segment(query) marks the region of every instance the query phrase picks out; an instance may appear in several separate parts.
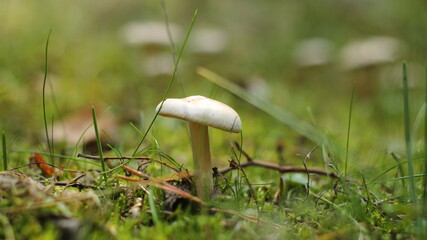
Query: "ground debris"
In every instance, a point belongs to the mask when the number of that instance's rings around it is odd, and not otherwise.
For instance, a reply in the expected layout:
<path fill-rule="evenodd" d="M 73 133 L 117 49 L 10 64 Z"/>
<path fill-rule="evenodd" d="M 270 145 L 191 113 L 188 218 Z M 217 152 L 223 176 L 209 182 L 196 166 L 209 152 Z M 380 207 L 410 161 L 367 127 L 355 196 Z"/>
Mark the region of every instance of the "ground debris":
<path fill-rule="evenodd" d="M 47 189 L 44 185 L 30 178 L 25 175 L 17 173 L 5 171 L 6 172 L 0 172 L 0 201 L 4 199 L 12 200 L 12 197 L 24 197 L 29 198 L 35 200 L 41 200 L 45 198 Z"/>
<path fill-rule="evenodd" d="M 82 192 L 70 189 L 62 188 L 51 184 L 46 186 L 39 182 L 23 174 L 5 171 L 7 172 L 0 172 L 0 201 L 1 205 L 0 210 L 4 210 L 9 213 L 15 213 L 57 206 L 61 205 L 64 203 L 78 203 L 77 206 L 82 204 L 100 206 L 100 201 L 96 193 L 90 189 Z"/>

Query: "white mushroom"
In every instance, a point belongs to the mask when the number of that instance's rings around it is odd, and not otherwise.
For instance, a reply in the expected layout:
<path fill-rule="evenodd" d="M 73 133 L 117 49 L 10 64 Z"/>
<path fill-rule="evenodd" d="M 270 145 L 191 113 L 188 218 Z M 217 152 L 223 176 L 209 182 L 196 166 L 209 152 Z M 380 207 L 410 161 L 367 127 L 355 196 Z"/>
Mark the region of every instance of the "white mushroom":
<path fill-rule="evenodd" d="M 201 96 L 192 96 L 181 99 L 167 99 L 158 105 L 156 108 L 160 115 L 167 117 L 178 118 L 189 122 L 195 171 L 196 188 L 198 196 L 205 200 L 209 200 L 213 189 L 212 169 L 208 132 L 208 126 L 227 131 L 236 133 L 241 132 L 242 126 L 239 114 L 230 107 L 218 101 Z"/>

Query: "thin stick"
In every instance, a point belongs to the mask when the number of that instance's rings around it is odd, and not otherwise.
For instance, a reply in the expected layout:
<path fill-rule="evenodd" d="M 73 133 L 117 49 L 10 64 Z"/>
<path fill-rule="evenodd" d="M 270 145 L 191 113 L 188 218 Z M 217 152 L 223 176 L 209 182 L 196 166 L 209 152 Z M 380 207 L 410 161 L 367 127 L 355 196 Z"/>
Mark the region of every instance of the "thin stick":
<path fill-rule="evenodd" d="M 247 153 L 243 151 L 238 143 L 235 143 L 236 146 L 238 150 L 242 152 L 242 154 L 246 157 L 248 161 L 245 163 L 241 163 L 240 166 L 242 168 L 250 166 L 256 166 L 263 167 L 269 169 L 275 170 L 281 173 L 307 173 L 315 174 L 332 177 L 335 178 L 339 178 L 339 176 L 333 172 L 329 172 L 319 168 L 310 168 L 291 166 L 284 166 L 269 162 L 258 160 L 252 159 Z M 223 174 L 224 174 L 235 169 L 236 168 L 230 167 L 226 167 L 228 168 L 222 168 L 217 171 Z"/>
<path fill-rule="evenodd" d="M 129 157 L 125 156 L 115 157 L 111 157 L 103 156 L 104 160 L 122 160 L 120 159 L 127 160 L 133 159 L 142 160 L 150 160 L 157 161 L 148 157 Z M 79 158 L 79 157 L 94 160 L 100 160 L 100 157 L 98 156 L 89 155 L 80 153 L 76 156 Z"/>
<path fill-rule="evenodd" d="M 310 189 L 310 172 L 308 170 L 306 163 L 308 159 L 310 159 L 311 154 L 318 148 L 320 144 L 319 144 L 315 146 L 306 156 L 303 161 L 303 165 L 307 175 L 307 185 L 306 183 L 307 196 L 309 195 Z"/>
<path fill-rule="evenodd" d="M 148 160 L 156 162 L 165 166 L 171 169 L 176 172 L 180 172 L 180 170 L 166 163 L 159 160 L 148 157 L 133 157 L 121 156 L 119 157 L 104 157 L 104 160 L 108 161 L 109 160 L 130 160 L 134 159 L 139 160 Z M 95 160 L 100 160 L 100 157 L 98 156 L 88 155 L 79 153 L 77 156 L 78 157 Z"/>
<path fill-rule="evenodd" d="M 243 163 L 240 164 L 240 167 L 243 168 L 251 166 L 256 166 L 265 168 L 275 170 L 283 174 L 286 173 L 307 173 L 314 174 L 336 178 L 340 177 L 333 172 L 329 172 L 319 168 L 309 168 L 305 169 L 304 167 L 288 166 L 283 166 L 269 162 L 258 160 L 253 160 Z M 228 167 L 224 168 L 218 169 L 218 173 L 225 174 L 233 170 L 235 170 L 235 168 L 231 167 Z"/>
<path fill-rule="evenodd" d="M 43 165 L 41 164 L 47 165 L 54 168 L 58 169 L 62 171 L 73 172 L 83 172 L 79 170 L 65 169 L 54 165 L 46 162 L 33 162 L 31 163 L 30 163 L 20 166 L 10 169 L 9 170 L 9 171 L 13 171 L 21 168 L 33 165 Z"/>
<path fill-rule="evenodd" d="M 126 170 L 134 175 L 135 175 L 142 178 L 146 180 L 150 179 L 150 176 L 146 174 L 140 172 L 132 168 L 127 166 L 128 165 L 125 165 L 121 167 Z"/>
<path fill-rule="evenodd" d="M 195 196 L 194 196 L 189 193 L 170 184 L 164 181 L 160 181 L 155 179 L 145 180 L 141 180 L 123 176 L 119 175 L 116 176 L 116 177 L 129 181 L 135 182 L 140 184 L 147 185 L 163 189 L 163 190 L 174 193 L 181 196 L 182 197 L 189 199 L 200 204 L 201 205 L 205 205 L 205 202 L 199 198 Z"/>

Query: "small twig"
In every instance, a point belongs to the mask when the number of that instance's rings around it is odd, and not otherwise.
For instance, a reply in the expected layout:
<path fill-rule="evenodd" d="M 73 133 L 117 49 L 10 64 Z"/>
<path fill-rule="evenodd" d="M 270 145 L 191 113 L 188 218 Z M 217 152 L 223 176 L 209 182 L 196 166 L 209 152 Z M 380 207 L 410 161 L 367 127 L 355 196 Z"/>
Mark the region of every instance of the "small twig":
<path fill-rule="evenodd" d="M 79 183 L 75 181 L 66 182 L 62 181 L 55 181 L 57 182 L 52 182 L 53 185 L 58 186 L 63 186 L 67 188 L 68 187 L 74 187 L 80 189 L 89 188 L 93 189 L 97 189 L 98 187 L 94 185 L 87 185 Z M 41 184 L 46 184 L 46 181 L 40 181 Z"/>
<path fill-rule="evenodd" d="M 229 160 L 231 167 L 231 168 L 240 170 L 240 171 L 243 175 L 243 177 L 246 181 L 248 185 L 250 192 L 250 194 L 254 200 L 255 204 L 259 205 L 258 204 L 258 199 L 257 201 L 255 190 L 253 188 L 252 184 L 250 182 L 248 177 L 246 173 L 243 169 L 239 163 L 233 160 Z M 218 170 L 219 172 L 222 170 Z"/>
<path fill-rule="evenodd" d="M 150 180 L 141 180 L 123 176 L 119 175 L 116 176 L 116 177 L 129 181 L 145 185 L 147 185 L 163 189 L 163 190 L 174 193 L 181 196 L 182 197 L 189 199 L 201 205 L 205 205 L 205 202 L 199 198 L 195 196 L 194 196 L 189 193 L 170 184 L 164 181 L 159 180 L 151 178 Z"/>
<path fill-rule="evenodd" d="M 319 168 L 307 168 L 307 170 L 303 167 L 289 166 L 283 166 L 276 164 L 259 160 L 252 160 L 251 162 L 247 162 L 239 164 L 241 168 L 243 168 L 251 166 L 256 166 L 265 168 L 275 170 L 281 173 L 305 173 L 308 171 L 309 173 L 314 174 L 336 178 L 340 177 L 333 172 L 329 172 Z M 236 169 L 231 167 L 228 167 L 224 168 L 218 169 L 218 173 L 225 174 L 233 170 L 235 170 Z"/>
<path fill-rule="evenodd" d="M 245 171 L 240 166 L 240 157 L 237 157 L 237 155 L 234 150 L 235 149 L 232 149 L 235 156 L 238 161 L 236 162 L 233 160 L 229 161 L 230 163 L 230 167 L 232 167 L 236 168 L 241 171 L 242 174 L 248 185 L 250 192 L 251 195 L 254 200 L 255 204 L 257 205 L 257 209 L 259 209 L 258 206 L 258 202 L 255 191 L 253 188 L 252 184 L 251 184 L 247 175 Z M 236 141 L 235 144 L 236 147 L 240 152 L 242 154 L 246 157 L 249 162 L 253 160 L 252 159 L 247 153 L 243 151 L 239 144 Z M 259 210 L 258 213 L 259 215 Z"/>
<path fill-rule="evenodd" d="M 281 173 L 305 173 L 310 172 L 308 173 L 314 174 L 336 178 L 339 178 L 339 176 L 333 172 L 330 172 L 320 168 L 308 168 L 293 166 L 282 166 L 274 163 L 258 160 L 252 159 L 248 154 L 243 151 L 237 143 L 235 143 L 238 150 L 242 152 L 242 153 L 248 160 L 248 162 L 242 163 L 240 163 L 239 167 L 244 168 L 250 166 L 254 166 L 263 167 L 269 169 L 275 170 Z M 231 167 L 228 167 L 224 168 L 218 169 L 218 173 L 225 174 L 235 169 L 235 168 Z"/>
<path fill-rule="evenodd" d="M 154 159 L 150 157 L 130 157 L 123 156 L 119 157 L 104 157 L 104 160 L 130 160 L 134 159 L 139 160 L 145 160 L 154 161 L 167 167 L 171 169 L 176 172 L 180 172 L 180 170 L 166 163 L 156 159 Z M 83 154 L 79 153 L 77 156 L 77 157 L 89 159 L 93 160 L 97 160 L 101 159 L 97 156 Z"/>
<path fill-rule="evenodd" d="M 307 177 L 307 185 L 306 183 L 307 196 L 309 195 L 310 189 L 310 172 L 308 170 L 307 165 L 306 163 L 308 159 L 310 159 L 312 153 L 318 148 L 320 144 L 319 144 L 315 146 L 306 156 L 303 160 L 303 164 L 306 171 Z"/>
<path fill-rule="evenodd" d="M 148 175 L 133 169 L 126 165 L 123 165 L 122 168 L 131 173 L 146 180 L 149 180 L 150 178 L 150 176 Z"/>
<path fill-rule="evenodd" d="M 123 156 L 121 157 L 104 157 L 105 160 L 121 160 L 123 159 L 127 160 L 131 159 L 144 160 L 153 160 L 149 157 L 129 157 Z M 79 157 L 94 160 L 98 160 L 101 158 L 98 156 L 89 155 L 80 153 L 76 156 L 79 158 Z"/>
<path fill-rule="evenodd" d="M 241 147 L 238 142 L 234 142 L 235 145 L 238 150 L 244 155 L 248 162 L 251 162 L 253 160 L 249 155 L 249 154 L 244 151 Z"/>
<path fill-rule="evenodd" d="M 70 172 L 82 172 L 78 170 L 65 169 L 54 165 L 46 162 L 32 162 L 34 163 L 29 163 L 24 165 L 9 169 L 8 171 L 12 171 L 25 167 L 32 165 L 42 165 L 44 164 L 60 170 Z"/>

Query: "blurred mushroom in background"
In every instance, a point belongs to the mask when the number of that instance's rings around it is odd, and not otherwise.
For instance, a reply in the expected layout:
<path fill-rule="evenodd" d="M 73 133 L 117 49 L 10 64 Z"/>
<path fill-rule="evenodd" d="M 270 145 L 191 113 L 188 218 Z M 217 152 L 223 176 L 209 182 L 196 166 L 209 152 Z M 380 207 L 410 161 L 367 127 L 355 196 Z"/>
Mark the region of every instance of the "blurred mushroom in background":
<path fill-rule="evenodd" d="M 203 29 L 196 29 L 191 35 L 189 46 L 194 53 L 201 54 L 216 54 L 224 51 L 228 40 L 226 34 L 223 30 L 214 28 L 207 28 Z"/>
<path fill-rule="evenodd" d="M 221 61 L 221 54 L 224 54 L 229 40 L 227 35 L 225 31 L 219 28 L 195 28 L 192 32 L 188 44 L 188 50 L 192 52 L 198 65 L 204 66 L 208 66 L 213 63 Z"/>
<path fill-rule="evenodd" d="M 332 62 L 333 44 L 330 40 L 323 38 L 311 38 L 313 39 L 308 39 L 301 42 L 295 47 L 293 57 L 294 55 L 294 60 L 296 65 L 302 68 L 308 68 L 322 66 L 326 65 Z"/>
<path fill-rule="evenodd" d="M 271 96 L 271 90 L 266 80 L 258 76 L 253 76 L 249 78 L 248 78 L 246 82 L 246 86 L 245 87 L 248 92 L 257 97 L 266 100 L 270 100 Z"/>
<path fill-rule="evenodd" d="M 165 23 L 152 21 L 147 21 L 145 22 L 130 22 L 123 26 L 121 33 L 124 40 L 128 45 L 137 47 L 141 47 L 150 53 L 157 53 L 170 48 L 171 44 L 171 37 L 173 42 L 180 42 L 183 36 L 181 27 L 173 23 L 166 25 Z"/>
<path fill-rule="evenodd" d="M 142 64 L 142 67 L 146 75 L 152 77 L 171 76 L 173 72 L 174 68 L 174 63 L 172 55 L 169 53 L 161 53 L 155 55 L 149 56 L 145 58 Z"/>
<path fill-rule="evenodd" d="M 54 123 L 51 132 L 49 128 L 50 136 L 50 141 L 57 145 L 64 146 L 64 149 L 75 146 L 78 144 L 83 146 L 83 152 L 90 154 L 98 154 L 98 150 L 96 144 L 96 137 L 93 125 L 92 113 L 90 108 L 78 110 L 64 117 L 63 120 L 59 120 Z M 118 128 L 118 122 L 115 116 L 110 112 L 97 116 L 97 121 L 103 148 L 105 150 L 109 149 L 107 144 L 112 144 L 113 139 L 116 139 Z"/>
<path fill-rule="evenodd" d="M 351 85 L 355 84 L 357 94 L 365 97 L 374 95 L 377 92 L 381 82 L 381 73 L 386 71 L 396 63 L 403 58 L 404 44 L 399 40 L 391 37 L 383 36 L 375 36 L 360 40 L 353 41 L 344 46 L 340 52 L 340 56 L 339 57 L 341 69 L 349 75 Z"/>
<path fill-rule="evenodd" d="M 329 77 L 325 77 L 330 69 L 331 69 L 334 55 L 334 44 L 330 40 L 323 38 L 318 37 L 304 40 L 298 43 L 293 50 L 292 59 L 295 66 L 296 76 L 298 83 L 305 82 L 309 82 L 321 80 L 324 81 L 324 79 L 329 79 Z"/>

